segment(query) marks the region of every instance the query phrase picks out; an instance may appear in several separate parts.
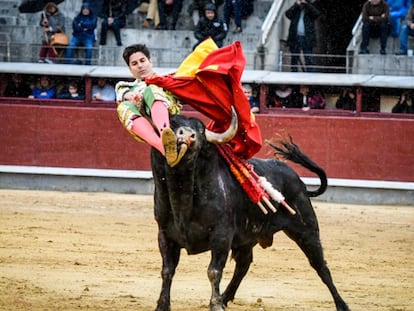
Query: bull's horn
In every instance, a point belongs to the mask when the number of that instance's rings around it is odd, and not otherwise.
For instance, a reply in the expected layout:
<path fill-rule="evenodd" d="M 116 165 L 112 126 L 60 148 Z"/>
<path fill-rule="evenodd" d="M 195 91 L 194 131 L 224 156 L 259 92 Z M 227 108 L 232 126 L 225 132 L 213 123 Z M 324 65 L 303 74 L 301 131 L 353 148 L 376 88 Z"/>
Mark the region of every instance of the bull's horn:
<path fill-rule="evenodd" d="M 225 143 L 229 141 L 236 135 L 238 128 L 238 121 L 237 114 L 233 106 L 231 107 L 232 113 L 232 119 L 229 127 L 225 132 L 221 133 L 215 133 L 206 129 L 205 133 L 207 140 L 208 141 L 215 144 Z"/>

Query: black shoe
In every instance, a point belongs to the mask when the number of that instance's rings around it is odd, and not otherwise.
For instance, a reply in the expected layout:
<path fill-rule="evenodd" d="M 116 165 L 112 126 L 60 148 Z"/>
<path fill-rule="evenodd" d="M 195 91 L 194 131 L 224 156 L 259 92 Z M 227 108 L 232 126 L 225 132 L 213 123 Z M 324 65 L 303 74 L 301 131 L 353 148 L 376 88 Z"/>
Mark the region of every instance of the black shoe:
<path fill-rule="evenodd" d="M 368 49 L 366 48 L 361 48 L 359 52 L 359 54 L 369 54 L 370 53 Z"/>
<path fill-rule="evenodd" d="M 381 55 L 386 55 L 386 50 L 385 49 L 381 49 L 380 52 Z"/>
<path fill-rule="evenodd" d="M 403 56 L 407 55 L 407 52 L 401 51 L 398 52 L 394 54 L 398 56 L 402 56 L 405 55 Z"/>
<path fill-rule="evenodd" d="M 241 33 L 242 33 L 242 28 L 240 27 L 236 27 L 234 31 L 233 32 L 234 34 Z"/>
<path fill-rule="evenodd" d="M 154 28 L 157 30 L 167 30 L 167 27 L 165 25 L 159 24 Z"/>

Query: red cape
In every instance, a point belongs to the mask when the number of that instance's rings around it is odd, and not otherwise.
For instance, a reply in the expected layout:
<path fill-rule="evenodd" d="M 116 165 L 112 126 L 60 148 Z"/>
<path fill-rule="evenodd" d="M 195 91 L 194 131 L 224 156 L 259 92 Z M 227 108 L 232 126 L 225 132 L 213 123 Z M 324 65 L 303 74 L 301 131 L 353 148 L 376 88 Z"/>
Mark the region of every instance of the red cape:
<path fill-rule="evenodd" d="M 241 43 L 237 41 L 232 44 L 222 48 L 214 50 L 207 55 L 196 69 L 193 75 L 179 76 L 175 74 L 146 79 L 147 84 L 155 84 L 169 91 L 178 97 L 183 103 L 191 106 L 208 117 L 212 120 L 207 126 L 209 130 L 217 133 L 224 132 L 229 126 L 231 119 L 231 106 L 234 106 L 238 116 L 239 129 L 236 135 L 230 142 L 234 153 L 244 158 L 250 158 L 259 151 L 262 145 L 262 140 L 260 130 L 255 121 L 253 114 L 251 114 L 249 102 L 243 92 L 241 82 L 241 78 L 245 65 L 245 60 L 242 48 Z M 196 49 L 193 53 L 198 53 Z"/>

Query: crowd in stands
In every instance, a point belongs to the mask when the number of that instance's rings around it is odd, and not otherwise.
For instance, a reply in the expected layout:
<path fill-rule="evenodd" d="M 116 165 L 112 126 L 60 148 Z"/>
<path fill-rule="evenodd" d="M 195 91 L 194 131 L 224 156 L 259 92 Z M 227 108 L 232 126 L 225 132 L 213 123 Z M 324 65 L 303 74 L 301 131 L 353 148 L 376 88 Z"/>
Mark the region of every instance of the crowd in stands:
<path fill-rule="evenodd" d="M 73 20 L 71 38 L 66 49 L 64 63 L 91 65 L 92 51 L 94 44 L 107 45 L 107 31 L 113 31 L 117 46 L 122 46 L 121 30 L 126 24 L 126 17 L 130 10 L 131 1 L 125 0 L 87 0 L 82 2 L 79 12 Z M 400 37 L 400 50 L 397 55 L 406 55 L 408 51 L 407 43 L 409 36 L 414 36 L 414 6 L 411 0 L 367 0 L 362 7 L 362 42 L 360 48 L 360 54 L 367 54 L 370 37 L 380 37 L 380 54 L 386 54 L 387 37 Z M 204 40 L 211 37 L 218 47 L 222 47 L 231 24 L 234 33 L 243 33 L 241 20 L 249 17 L 253 12 L 253 0 L 192 0 L 187 13 L 198 15 L 193 34 L 197 41 L 193 49 Z M 285 15 L 290 21 L 287 43 L 291 53 L 291 71 L 298 71 L 302 65 L 302 71 L 313 72 L 312 54 L 317 42 L 317 28 L 315 24 L 321 13 L 316 0 L 296 0 L 293 5 L 286 10 Z M 45 75 L 28 83 L 18 73 L 10 76 L 3 95 L 13 97 L 50 98 L 73 99 L 83 100 L 85 96 L 82 81 L 68 80 L 63 83 L 53 81 Z M 325 109 L 327 105 L 325 95 L 322 89 L 317 87 L 280 85 L 273 89 L 265 105 L 269 107 L 312 109 Z M 142 0 L 136 3 L 147 15 L 142 27 L 160 30 L 174 30 L 183 6 L 183 0 Z M 50 45 L 53 37 L 56 33 L 69 33 L 65 28 L 65 16 L 54 2 L 48 2 L 42 12 L 39 25 L 42 29 L 41 48 L 39 54 L 39 62 L 53 63 L 60 56 L 56 48 Z M 92 100 L 103 101 L 115 101 L 114 83 L 109 83 L 103 78 L 99 78 L 92 89 Z M 356 91 L 352 88 L 343 88 L 338 94 L 335 108 L 356 111 Z M 404 92 L 391 112 L 412 113 L 412 92 Z M 253 113 L 259 113 L 260 105 L 257 99 L 257 90 L 254 86 L 246 84 L 242 86 L 248 99 Z M 363 107 L 363 111 L 379 111 L 379 95 L 373 92 L 366 96 L 365 102 L 371 102 Z M 79 47 L 83 48 L 85 54 L 82 62 L 75 57 L 80 55 L 74 51 Z M 219 16 L 218 9 L 222 5 L 223 16 Z M 101 27 L 98 40 L 97 31 L 99 20 Z M 301 64 L 301 53 L 306 64 Z"/>
<path fill-rule="evenodd" d="M 159 30 L 175 30 L 183 5 L 183 0 L 84 0 L 79 13 L 73 20 L 71 35 L 65 28 L 65 16 L 54 2 L 48 2 L 41 14 L 40 26 L 44 32 L 41 41 L 42 47 L 39 54 L 39 62 L 55 62 L 59 55 L 55 48 L 51 47 L 51 41 L 54 34 L 59 33 L 65 33 L 71 37 L 63 62 L 70 64 L 91 64 L 92 50 L 97 41 L 101 45 L 106 45 L 108 31 L 113 31 L 117 46 L 122 46 L 121 31 L 126 25 L 126 17 L 131 11 L 131 6 L 135 6 L 141 12 L 146 12 L 146 18 L 143 23 L 144 28 L 153 28 Z M 407 43 L 410 36 L 414 36 L 414 11 L 412 0 L 366 0 L 361 10 L 362 22 L 362 39 L 359 54 L 370 54 L 368 47 L 371 38 L 380 37 L 380 48 L 379 53 L 385 55 L 389 36 L 400 39 L 400 50 L 396 55 L 407 55 L 408 50 Z M 254 0 L 191 0 L 188 10 L 189 15 L 197 14 L 194 25 L 194 36 L 197 41 L 193 48 L 206 38 L 212 37 L 216 44 L 221 48 L 230 28 L 234 34 L 242 33 L 242 20 L 248 18 L 254 11 Z M 301 71 L 314 72 L 313 51 L 317 44 L 317 33 L 316 20 L 321 16 L 322 12 L 316 0 L 296 0 L 293 5 L 286 10 L 285 15 L 290 22 L 287 40 L 287 44 L 291 54 L 291 72 Z M 77 56 L 79 47 L 84 51 L 84 57 Z M 98 20 L 100 23 L 100 33 L 97 39 Z M 222 16 L 218 13 L 221 6 Z M 303 53 L 304 65 L 301 60 Z"/>
<path fill-rule="evenodd" d="M 142 26 L 146 28 L 152 28 L 156 30 L 175 30 L 183 7 L 183 0 L 139 0 L 134 1 L 128 0 L 84 0 L 77 15 L 73 18 L 71 30 L 65 29 L 65 15 L 54 2 L 47 3 L 41 14 L 40 26 L 42 27 L 43 33 L 41 40 L 42 47 L 39 54 L 39 62 L 77 64 L 91 65 L 93 47 L 98 43 L 104 47 L 107 43 L 108 30 L 113 32 L 117 46 L 122 46 L 121 30 L 126 26 L 127 17 L 134 9 L 147 14 Z M 191 17 L 195 11 L 197 15 L 194 25 L 194 36 L 198 43 L 208 37 L 212 37 L 220 48 L 228 32 L 228 25 L 234 23 L 233 33 L 242 33 L 241 21 L 248 18 L 254 11 L 253 0 L 192 0 L 188 8 L 188 13 Z M 65 34 L 68 42 L 59 45 L 52 42 L 52 36 L 57 33 Z M 57 45 L 64 50 L 59 55 L 56 50 Z M 219 16 L 218 9 L 222 5 L 223 16 Z M 100 30 L 98 35 L 99 26 Z"/>
<path fill-rule="evenodd" d="M 330 109 L 345 110 L 356 112 L 357 92 L 354 87 L 323 87 L 308 85 L 282 85 L 270 85 L 268 95 L 262 107 L 283 109 L 292 108 L 301 109 L 305 111 L 316 109 Z M 34 98 L 43 99 L 62 99 L 85 100 L 85 80 L 78 77 L 55 76 L 51 77 L 46 75 L 24 75 L 15 73 L 1 75 L 0 92 L 0 97 Z M 112 102 L 116 101 L 115 85 L 118 81 L 108 78 L 101 77 L 92 79 L 91 96 L 90 100 L 98 102 Z M 363 92 L 361 112 L 380 112 L 381 90 L 377 88 L 365 88 Z M 392 108 L 392 113 L 414 113 L 414 90 L 402 90 L 397 101 Z M 252 113 L 260 113 L 259 85 L 243 83 L 243 91 L 249 102 Z M 388 98 L 396 97 L 395 90 Z"/>
<path fill-rule="evenodd" d="M 85 100 L 85 83 L 84 79 L 73 77 L 52 76 L 44 75 L 24 75 L 16 73 L 11 74 L 5 74 L 1 75 L 1 81 L 0 96 L 8 97 L 25 98 L 50 99 L 60 99 Z M 114 102 L 116 98 L 114 85 L 118 81 L 112 81 L 111 79 L 101 78 L 93 79 L 93 83 L 91 93 L 91 101 L 101 101 Z"/>

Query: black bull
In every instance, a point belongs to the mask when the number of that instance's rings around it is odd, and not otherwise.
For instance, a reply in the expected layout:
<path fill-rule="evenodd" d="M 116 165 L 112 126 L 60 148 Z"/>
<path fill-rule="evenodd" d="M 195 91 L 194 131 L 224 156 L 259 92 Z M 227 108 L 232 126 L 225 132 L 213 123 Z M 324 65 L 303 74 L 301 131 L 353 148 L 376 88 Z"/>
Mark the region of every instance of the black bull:
<path fill-rule="evenodd" d="M 211 250 L 211 260 L 207 270 L 212 289 L 210 311 L 223 311 L 228 302 L 232 300 L 253 259 L 253 247 L 259 243 L 263 247 L 271 246 L 274 233 L 282 230 L 302 249 L 312 266 L 329 289 L 335 302 L 337 310 L 350 310 L 335 287 L 328 267 L 324 259 L 319 234 L 318 222 L 309 198 L 320 194 L 325 191 L 327 183 L 325 172 L 299 150 L 293 143 L 286 143 L 284 148 L 278 148 L 279 153 L 316 173 L 321 180 L 321 185 L 317 191 L 307 191 L 306 187 L 295 172 L 286 164 L 275 159 L 253 159 L 249 161 L 260 176 L 265 176 L 270 183 L 284 195 L 288 204 L 298 212 L 293 216 L 283 207 L 272 201 L 278 208 L 276 213 L 270 212 L 266 215 L 249 199 L 230 171 L 228 165 L 219 154 L 216 146 L 206 140 L 204 126 L 198 119 L 175 115 L 171 120 L 171 126 L 177 136 L 177 143 L 179 148 L 185 143 L 189 148 L 178 165 L 172 168 L 168 166 L 163 156 L 153 148 L 151 158 L 155 187 L 155 217 L 159 228 L 158 239 L 162 260 L 162 287 L 156 310 L 161 311 L 170 310 L 170 291 L 173 277 L 179 261 L 181 247 L 185 248 L 189 254 L 195 254 Z M 225 291 L 221 295 L 219 287 L 224 267 L 231 251 L 236 264 L 233 276 Z"/>

